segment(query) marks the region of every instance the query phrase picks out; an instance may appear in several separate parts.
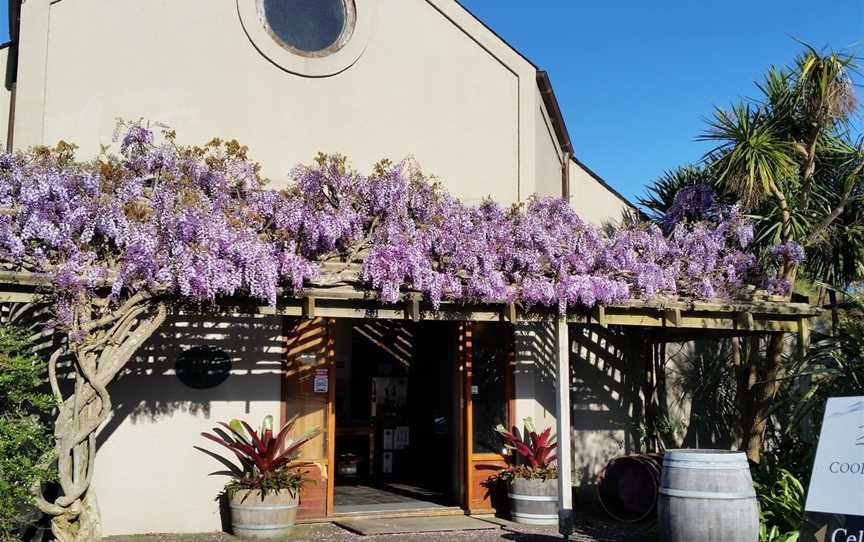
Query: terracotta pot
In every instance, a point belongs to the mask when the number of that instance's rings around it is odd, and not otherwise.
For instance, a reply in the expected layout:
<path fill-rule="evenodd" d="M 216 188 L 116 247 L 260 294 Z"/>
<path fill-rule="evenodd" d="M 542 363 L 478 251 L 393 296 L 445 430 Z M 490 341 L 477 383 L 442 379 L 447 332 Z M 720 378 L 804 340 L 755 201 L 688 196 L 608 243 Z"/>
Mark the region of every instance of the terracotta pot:
<path fill-rule="evenodd" d="M 265 539 L 286 536 L 294 528 L 298 507 L 298 496 L 293 497 L 286 489 L 275 493 L 269 493 L 262 499 L 260 491 L 256 490 L 243 490 L 235 492 L 229 502 L 232 530 L 234 535 L 248 538 Z"/>
<path fill-rule="evenodd" d="M 558 525 L 558 479 L 542 480 L 538 479 L 534 480 L 517 478 L 511 481 L 508 494 L 512 519 L 519 523 L 537 525 Z"/>

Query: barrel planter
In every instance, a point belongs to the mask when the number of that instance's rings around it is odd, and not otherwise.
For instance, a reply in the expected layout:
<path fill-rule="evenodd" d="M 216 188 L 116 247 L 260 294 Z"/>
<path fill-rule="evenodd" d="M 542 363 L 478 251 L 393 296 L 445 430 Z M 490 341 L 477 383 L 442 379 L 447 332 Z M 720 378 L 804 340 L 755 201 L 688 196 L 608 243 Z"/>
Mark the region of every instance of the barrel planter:
<path fill-rule="evenodd" d="M 618 521 L 626 523 L 633 523 L 656 517 L 656 510 L 662 461 L 662 454 L 638 454 L 617 457 L 609 461 L 597 478 L 597 491 L 600 504 L 609 516 Z"/>
<path fill-rule="evenodd" d="M 668 450 L 664 456 L 658 504 L 658 518 L 662 539 L 666 542 L 758 542 L 759 530 L 758 506 L 747 459 L 745 453 L 719 450 Z"/>
<path fill-rule="evenodd" d="M 262 500 L 260 491 L 254 490 L 243 490 L 235 492 L 232 496 L 229 504 L 232 530 L 234 535 L 241 537 L 261 539 L 275 538 L 284 536 L 291 532 L 295 524 L 298 506 L 298 496 L 292 496 L 286 489 L 275 493 L 268 493 Z"/>
<path fill-rule="evenodd" d="M 510 483 L 508 491 L 511 518 L 518 523 L 536 525 L 558 525 L 558 502 L 557 479 L 550 479 L 546 480 L 536 479 L 514 478 Z"/>

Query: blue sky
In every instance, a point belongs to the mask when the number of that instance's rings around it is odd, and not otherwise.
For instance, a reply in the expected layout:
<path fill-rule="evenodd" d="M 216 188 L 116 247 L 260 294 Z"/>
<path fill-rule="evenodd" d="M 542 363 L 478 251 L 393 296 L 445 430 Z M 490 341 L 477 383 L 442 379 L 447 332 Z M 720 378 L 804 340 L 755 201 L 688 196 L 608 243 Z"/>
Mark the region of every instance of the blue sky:
<path fill-rule="evenodd" d="M 645 185 L 665 170 L 700 158 L 710 146 L 695 141 L 714 105 L 726 106 L 742 96 L 756 96 L 753 84 L 770 64 L 788 64 L 801 48 L 793 36 L 820 48 L 849 49 L 864 57 L 864 0 L 727 0 L 723 2 L 672 0 L 609 2 L 566 0 L 461 0 L 465 6 L 532 61 L 550 74 L 578 157 L 631 200 L 643 192 Z M 7 0 L 0 0 L 0 38 L 7 39 Z"/>
<path fill-rule="evenodd" d="M 802 47 L 791 38 L 795 37 L 816 47 L 849 48 L 864 57 L 864 0 L 727 0 L 723 2 L 668 0 L 615 2 L 564 0 L 525 1 L 507 0 L 461 0 L 464 5 L 512 45 L 550 75 L 572 139 L 576 156 L 629 198 L 641 194 L 645 185 L 664 171 L 684 162 L 699 160 L 711 145 L 694 141 L 715 106 L 727 106 L 740 97 L 756 97 L 754 83 L 770 64 L 788 64 Z"/>

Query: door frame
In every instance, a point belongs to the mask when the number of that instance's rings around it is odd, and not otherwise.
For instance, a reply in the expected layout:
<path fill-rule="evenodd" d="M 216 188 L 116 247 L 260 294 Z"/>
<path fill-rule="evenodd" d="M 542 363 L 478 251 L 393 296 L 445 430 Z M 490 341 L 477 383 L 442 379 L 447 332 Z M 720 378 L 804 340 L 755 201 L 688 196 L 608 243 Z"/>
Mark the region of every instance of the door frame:
<path fill-rule="evenodd" d="M 464 487 L 463 508 L 470 513 L 485 513 L 494 512 L 491 501 L 484 496 L 478 497 L 478 487 L 488 476 L 490 470 L 506 467 L 507 459 L 503 454 L 493 453 L 473 453 L 473 373 L 474 333 L 479 322 L 468 321 L 460 323 L 459 336 L 459 369 L 462 379 L 461 393 L 462 397 L 461 403 L 462 407 L 461 439 L 463 443 L 462 476 Z M 506 418 L 506 427 L 512 426 L 515 420 L 515 327 L 511 324 L 501 324 L 496 322 L 495 325 L 501 325 L 504 332 L 507 351 L 505 374 L 505 396 L 507 401 Z"/>
<path fill-rule="evenodd" d="M 323 494 L 316 493 L 312 499 L 316 505 L 305 508 L 301 497 L 300 519 L 304 521 L 326 517 L 332 513 L 332 473 L 335 467 L 333 463 L 334 457 L 331 453 L 331 443 L 333 439 L 332 425 L 335 419 L 334 413 L 335 405 L 335 320 L 330 318 L 303 319 L 295 317 L 283 316 L 281 325 L 282 361 L 280 375 L 280 427 L 289 421 L 297 412 L 289 411 L 289 395 L 298 394 L 307 401 L 320 395 L 314 391 L 315 370 L 327 368 L 328 374 L 328 390 L 319 407 L 304 413 L 303 417 L 317 413 L 323 413 L 325 419 L 318 425 L 322 430 L 320 437 L 324 439 L 322 454 L 303 460 L 313 462 L 321 470 L 317 487 L 324 486 Z M 299 361 L 306 355 L 314 356 L 311 362 L 306 363 Z M 300 342 L 305 335 L 305 342 Z"/>
<path fill-rule="evenodd" d="M 454 458 L 460 465 L 460 477 L 462 489 L 461 507 L 469 513 L 485 513 L 494 512 L 489 499 L 478 497 L 477 488 L 489 473 L 489 469 L 503 468 L 506 464 L 506 457 L 500 453 L 473 453 L 473 404 L 472 387 L 473 337 L 478 322 L 464 321 L 458 324 L 456 361 L 453 365 L 457 380 L 454 392 L 459 395 L 458 402 L 461 412 L 457 412 L 461 456 Z M 326 421 L 326 482 L 325 517 L 334 516 L 335 481 L 336 415 L 335 409 L 336 395 L 336 319 L 325 319 L 325 325 L 327 330 L 323 356 L 323 366 L 328 368 L 328 391 L 325 409 Z M 515 419 L 515 327 L 511 324 L 501 324 L 508 351 L 505 372 L 505 396 L 507 400 L 507 427 L 513 426 Z"/>

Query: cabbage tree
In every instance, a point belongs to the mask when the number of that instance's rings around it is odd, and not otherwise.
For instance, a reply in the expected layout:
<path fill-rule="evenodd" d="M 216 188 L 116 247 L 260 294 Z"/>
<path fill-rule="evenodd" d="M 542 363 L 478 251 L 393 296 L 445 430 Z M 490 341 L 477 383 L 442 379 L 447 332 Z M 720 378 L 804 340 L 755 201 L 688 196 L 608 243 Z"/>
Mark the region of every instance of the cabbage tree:
<path fill-rule="evenodd" d="M 703 139 L 719 143 L 706 157 L 714 181 L 724 190 L 734 195 L 761 218 L 758 238 L 768 245 L 774 245 L 773 253 L 780 261 L 774 285 L 790 294 L 806 250 L 815 253 L 838 246 L 831 241 L 845 212 L 860 205 L 864 189 L 864 152 L 861 140 L 853 141 L 849 134 L 849 122 L 859 110 L 851 73 L 855 68 L 853 56 L 833 52 L 823 52 L 807 47 L 790 69 L 770 68 L 759 88 L 762 95 L 759 101 L 743 101 L 726 110 L 717 108 Z M 751 364 L 739 378 L 742 386 L 742 447 L 755 462 L 759 460 L 771 402 L 783 377 L 783 335 L 774 333 L 769 339 L 766 356 L 760 363 Z M 847 262 L 847 266 L 859 266 L 860 262 Z"/>

